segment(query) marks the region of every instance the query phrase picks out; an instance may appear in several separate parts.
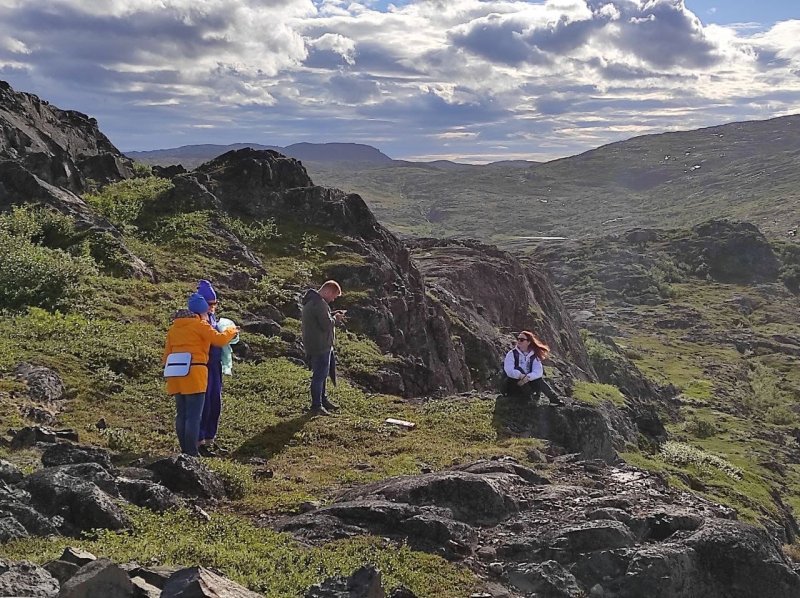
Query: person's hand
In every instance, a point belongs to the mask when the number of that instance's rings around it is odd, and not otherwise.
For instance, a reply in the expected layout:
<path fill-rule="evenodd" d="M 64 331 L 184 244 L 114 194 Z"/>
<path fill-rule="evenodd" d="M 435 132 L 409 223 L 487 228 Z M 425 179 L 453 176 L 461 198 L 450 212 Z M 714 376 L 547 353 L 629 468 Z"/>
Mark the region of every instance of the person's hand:
<path fill-rule="evenodd" d="M 333 316 L 337 323 L 338 322 L 342 322 L 343 319 L 345 315 L 345 311 L 337 311 L 335 312 L 334 312 Z"/>
<path fill-rule="evenodd" d="M 525 385 L 528 381 L 527 377 L 520 378 L 517 384 L 520 386 L 521 386 Z"/>

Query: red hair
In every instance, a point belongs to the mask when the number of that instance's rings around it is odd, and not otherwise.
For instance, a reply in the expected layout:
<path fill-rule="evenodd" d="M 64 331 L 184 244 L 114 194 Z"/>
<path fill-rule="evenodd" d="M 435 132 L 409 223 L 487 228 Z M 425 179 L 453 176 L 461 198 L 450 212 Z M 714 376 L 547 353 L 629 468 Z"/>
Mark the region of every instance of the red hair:
<path fill-rule="evenodd" d="M 530 331 L 524 330 L 520 334 L 525 336 L 529 340 L 529 345 L 533 350 L 540 361 L 544 361 L 547 357 L 550 351 L 549 346 L 538 338 Z"/>

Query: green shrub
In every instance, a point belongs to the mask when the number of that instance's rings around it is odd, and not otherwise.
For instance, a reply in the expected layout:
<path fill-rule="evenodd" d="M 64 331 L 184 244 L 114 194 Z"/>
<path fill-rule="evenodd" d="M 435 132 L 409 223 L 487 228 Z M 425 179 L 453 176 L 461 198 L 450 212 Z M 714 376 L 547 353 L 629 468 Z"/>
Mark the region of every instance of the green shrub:
<path fill-rule="evenodd" d="M 161 195 L 172 189 L 173 185 L 168 179 L 152 177 L 129 179 L 108 185 L 95 194 L 89 194 L 84 197 L 85 201 L 95 210 L 117 227 L 131 226 L 140 216 L 145 205 L 155 200 Z"/>
<path fill-rule="evenodd" d="M 37 245 L 41 245 L 52 248 L 66 248 L 75 243 L 78 236 L 73 219 L 56 211 L 42 208 L 35 208 L 14 206 L 11 211 L 0 214 L 0 232 L 29 241 Z"/>
<path fill-rule="evenodd" d="M 718 432 L 718 428 L 714 423 L 707 420 L 696 418 L 692 418 L 685 423 L 685 430 L 697 438 L 707 438 L 716 435 Z"/>
<path fill-rule="evenodd" d="M 161 217 L 153 223 L 146 236 L 151 240 L 164 243 L 171 242 L 183 243 L 188 242 L 193 242 L 204 239 L 209 233 L 209 220 L 211 216 L 211 211 L 197 211 L 186 213 L 182 213 Z"/>
<path fill-rule="evenodd" d="M 272 240 L 280 237 L 274 218 L 256 221 L 246 222 L 240 219 L 226 215 L 222 215 L 221 220 L 224 226 L 246 244 L 251 246 L 262 247 Z"/>
<path fill-rule="evenodd" d="M 795 424 L 799 417 L 791 408 L 794 399 L 782 388 L 783 379 L 773 368 L 757 361 L 751 361 L 749 374 L 751 393 L 745 393 L 743 399 L 744 405 L 757 416 L 763 417 L 771 423 L 782 425 Z"/>
<path fill-rule="evenodd" d="M 82 281 L 88 276 L 95 273 L 95 267 L 87 260 L 73 257 L 62 251 L 39 246 L 22 237 L 13 237 L 3 230 L 0 234 L 0 304 L 3 308 L 15 311 L 31 306 L 50 310 L 65 309 L 71 306 L 76 299 L 82 295 Z"/>
<path fill-rule="evenodd" d="M 153 169 L 151 165 L 145 163 L 139 162 L 133 162 L 133 170 L 135 177 L 140 178 L 147 178 L 153 176 Z"/>

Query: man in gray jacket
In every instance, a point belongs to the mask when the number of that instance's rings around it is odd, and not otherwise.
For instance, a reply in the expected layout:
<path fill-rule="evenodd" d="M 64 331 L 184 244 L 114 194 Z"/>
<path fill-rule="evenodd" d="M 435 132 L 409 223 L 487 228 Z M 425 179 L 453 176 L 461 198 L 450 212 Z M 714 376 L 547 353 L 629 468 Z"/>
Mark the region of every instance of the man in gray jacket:
<path fill-rule="evenodd" d="M 335 338 L 335 324 L 342 321 L 345 311 L 341 310 L 331 311 L 329 304 L 342 294 L 340 285 L 336 281 L 330 280 L 322 285 L 319 290 L 308 289 L 302 300 L 302 336 L 308 364 L 312 372 L 311 387 L 311 412 L 318 415 L 329 415 L 331 411 L 339 408 L 328 399 L 326 393 L 326 383 L 331 367 L 332 352 Z"/>

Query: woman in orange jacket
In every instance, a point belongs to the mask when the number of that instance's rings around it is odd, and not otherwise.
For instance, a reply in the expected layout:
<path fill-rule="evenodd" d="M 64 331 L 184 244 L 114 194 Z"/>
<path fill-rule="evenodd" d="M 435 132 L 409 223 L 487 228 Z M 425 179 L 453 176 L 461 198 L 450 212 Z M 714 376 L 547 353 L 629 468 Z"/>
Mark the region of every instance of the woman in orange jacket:
<path fill-rule="evenodd" d="M 191 366 L 186 376 L 167 378 L 167 392 L 176 398 L 176 430 L 182 453 L 198 456 L 198 438 L 208 378 L 207 364 L 211 345 L 222 347 L 235 337 L 239 328 L 233 327 L 219 333 L 209 325 L 207 316 L 209 309 L 208 303 L 202 296 L 196 293 L 188 299 L 188 310 L 181 310 L 176 313 L 167 335 L 162 361 L 166 363 L 167 357 L 173 353 L 192 353 Z"/>

